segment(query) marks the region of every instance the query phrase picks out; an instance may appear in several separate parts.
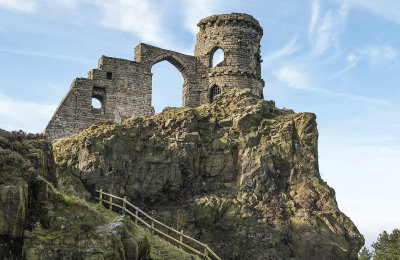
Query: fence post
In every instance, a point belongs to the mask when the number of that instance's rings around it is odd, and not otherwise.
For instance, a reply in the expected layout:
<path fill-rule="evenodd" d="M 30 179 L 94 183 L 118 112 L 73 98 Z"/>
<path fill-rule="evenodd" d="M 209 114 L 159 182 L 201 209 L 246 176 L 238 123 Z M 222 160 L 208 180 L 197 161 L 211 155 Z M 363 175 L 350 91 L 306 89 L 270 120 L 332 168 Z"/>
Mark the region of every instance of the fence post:
<path fill-rule="evenodd" d="M 102 206 L 102 191 L 104 190 L 100 189 L 99 198 L 99 202 Z"/>
<path fill-rule="evenodd" d="M 152 217 L 151 222 L 151 232 L 154 236 L 154 222 Z"/>
<path fill-rule="evenodd" d="M 205 259 L 208 259 L 208 250 L 207 249 L 208 247 L 207 244 L 204 250 Z"/>
<path fill-rule="evenodd" d="M 135 224 L 138 224 L 138 210 L 136 207 L 135 213 L 136 215 L 135 220 Z"/>
<path fill-rule="evenodd" d="M 112 210 L 112 198 L 113 197 L 109 196 L 109 209 Z"/>
<path fill-rule="evenodd" d="M 126 205 L 126 198 L 128 197 L 124 196 L 123 201 L 123 203 L 122 214 L 125 215 Z"/>
<path fill-rule="evenodd" d="M 180 235 L 180 241 L 182 244 L 183 240 L 183 230 L 181 230 Z M 179 248 L 183 247 L 181 246 L 183 245 L 179 244 Z"/>

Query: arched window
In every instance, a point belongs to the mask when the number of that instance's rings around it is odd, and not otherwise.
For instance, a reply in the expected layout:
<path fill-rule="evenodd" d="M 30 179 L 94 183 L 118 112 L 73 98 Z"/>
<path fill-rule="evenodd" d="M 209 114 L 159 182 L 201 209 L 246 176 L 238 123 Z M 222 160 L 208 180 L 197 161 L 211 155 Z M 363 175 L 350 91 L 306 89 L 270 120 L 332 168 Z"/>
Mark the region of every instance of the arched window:
<path fill-rule="evenodd" d="M 100 99 L 94 96 L 92 98 L 92 108 L 99 109 L 102 107 L 102 103 Z"/>
<path fill-rule="evenodd" d="M 222 62 L 224 61 L 224 52 L 221 48 L 217 47 L 210 53 L 210 67 L 212 68 L 217 66 Z"/>
<path fill-rule="evenodd" d="M 211 87 L 210 92 L 210 103 L 212 103 L 215 96 L 216 95 L 221 93 L 221 90 L 219 86 L 215 85 Z"/>

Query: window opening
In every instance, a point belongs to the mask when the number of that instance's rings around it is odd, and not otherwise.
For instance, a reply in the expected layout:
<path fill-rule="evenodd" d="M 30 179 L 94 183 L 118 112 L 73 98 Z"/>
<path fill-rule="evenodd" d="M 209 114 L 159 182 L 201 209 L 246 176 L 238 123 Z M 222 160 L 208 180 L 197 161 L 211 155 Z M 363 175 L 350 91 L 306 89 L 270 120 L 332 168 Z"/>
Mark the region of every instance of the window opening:
<path fill-rule="evenodd" d="M 101 101 L 97 98 L 96 97 L 92 97 L 92 108 L 99 109 L 102 107 Z"/>
<path fill-rule="evenodd" d="M 217 48 L 212 54 L 211 56 L 211 60 L 210 62 L 211 68 L 215 67 L 222 63 L 224 60 L 224 52 L 221 48 Z"/>
<path fill-rule="evenodd" d="M 111 80 L 112 78 L 112 72 L 107 72 L 106 74 L 106 78 Z"/>
<path fill-rule="evenodd" d="M 211 88 L 210 93 L 210 103 L 212 103 L 214 98 L 216 95 L 221 93 L 221 91 L 220 87 L 219 87 L 216 85 L 215 85 Z"/>

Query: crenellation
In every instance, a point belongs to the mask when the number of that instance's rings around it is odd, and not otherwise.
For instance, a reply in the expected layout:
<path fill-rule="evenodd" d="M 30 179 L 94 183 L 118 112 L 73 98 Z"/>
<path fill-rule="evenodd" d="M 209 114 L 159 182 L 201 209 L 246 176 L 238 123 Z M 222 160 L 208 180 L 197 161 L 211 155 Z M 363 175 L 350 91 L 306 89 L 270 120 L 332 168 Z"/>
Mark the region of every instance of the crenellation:
<path fill-rule="evenodd" d="M 182 97 L 183 107 L 196 107 L 202 104 L 211 102 L 215 94 L 234 88 L 251 88 L 253 93 L 261 97 L 264 84 L 261 74 L 261 66 L 260 43 L 263 31 L 257 20 L 250 15 L 241 13 L 215 15 L 202 19 L 198 24 L 200 29 L 196 37 L 197 40 L 193 56 L 141 43 L 134 48 L 134 60 L 129 60 L 105 56 L 101 56 L 98 62 L 98 67 L 89 71 L 87 78 L 76 78 L 48 124 L 44 132 L 50 139 L 62 138 L 78 132 L 83 127 L 99 121 L 109 120 L 119 123 L 133 116 L 149 116 L 154 115 L 154 108 L 151 103 L 152 91 L 152 76 L 151 69 L 156 63 L 166 60 L 176 67 L 183 76 Z M 211 68 L 214 54 L 220 48 L 224 53 L 223 61 Z M 102 104 L 100 108 L 92 108 L 92 99 L 96 99 Z"/>

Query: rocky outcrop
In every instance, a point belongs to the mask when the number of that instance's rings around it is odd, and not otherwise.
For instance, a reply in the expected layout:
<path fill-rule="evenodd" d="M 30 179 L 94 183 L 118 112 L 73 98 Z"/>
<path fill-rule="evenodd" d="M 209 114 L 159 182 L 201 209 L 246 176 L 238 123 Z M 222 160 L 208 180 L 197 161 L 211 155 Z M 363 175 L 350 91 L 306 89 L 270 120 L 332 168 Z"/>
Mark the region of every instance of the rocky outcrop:
<path fill-rule="evenodd" d="M 40 135 L 27 135 L 21 131 L 9 133 L 0 129 L 0 258 L 10 258 L 19 256 L 24 234 L 24 230 L 31 220 L 28 213 L 34 211 L 35 201 L 33 198 L 33 194 L 36 189 L 36 177 L 40 176 L 54 182 L 55 180 L 55 168 L 51 143 L 43 140 Z"/>
<path fill-rule="evenodd" d="M 64 178 L 60 174 L 60 182 L 57 178 L 51 142 L 38 135 L 26 134 L 22 131 L 9 133 L 0 129 L 0 259 L 151 259 L 160 255 L 168 259 L 199 259 L 194 256 L 186 253 L 155 237 L 142 228 L 136 225 L 127 217 L 123 217 L 106 209 L 98 203 L 91 202 L 89 193 L 78 178 Z"/>
<path fill-rule="evenodd" d="M 295 113 L 290 110 L 277 109 L 272 101 L 261 100 L 246 90 L 234 90 L 215 97 L 214 102 L 195 108 L 166 108 L 163 112 L 152 117 L 134 117 L 119 124 L 100 124 L 91 126 L 79 134 L 56 142 L 54 148 L 60 181 L 65 182 L 81 181 L 89 191 L 101 188 L 106 191 L 122 196 L 126 196 L 137 204 L 154 213 L 162 220 L 210 245 L 224 259 L 357 259 L 357 253 L 365 241 L 349 218 L 339 211 L 335 198 L 335 192 L 321 179 L 318 168 L 318 134 L 315 115 L 311 113 Z"/>

